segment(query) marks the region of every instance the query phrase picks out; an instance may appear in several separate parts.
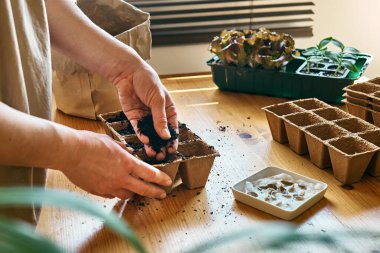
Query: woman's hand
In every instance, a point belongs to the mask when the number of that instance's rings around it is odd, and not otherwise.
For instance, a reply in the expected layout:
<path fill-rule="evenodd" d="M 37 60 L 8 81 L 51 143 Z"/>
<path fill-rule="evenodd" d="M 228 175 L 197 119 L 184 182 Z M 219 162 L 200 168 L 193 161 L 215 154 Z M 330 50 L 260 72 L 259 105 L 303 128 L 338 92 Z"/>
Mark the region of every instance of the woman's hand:
<path fill-rule="evenodd" d="M 141 134 L 137 126 L 137 121 L 146 115 L 152 113 L 154 123 L 154 127 L 158 135 L 163 139 L 170 139 L 170 134 L 167 125 L 169 123 L 177 133 L 178 131 L 178 125 L 177 116 L 174 104 L 168 92 L 161 82 L 156 72 L 146 63 L 142 63 L 141 66 L 137 70 L 126 76 L 122 75 L 114 81 L 116 87 L 117 87 L 122 108 L 128 119 L 131 121 L 132 125 L 140 140 L 144 143 L 147 155 L 151 157 L 155 157 L 158 160 L 162 160 L 166 157 L 167 153 L 173 154 L 177 151 L 178 143 L 177 139 L 168 143 L 167 147 L 162 148 L 160 152 L 156 153 L 150 146 L 148 137 Z"/>
<path fill-rule="evenodd" d="M 65 166 L 62 171 L 74 184 L 87 191 L 93 194 L 109 198 L 117 197 L 121 199 L 126 199 L 130 197 L 135 193 L 144 196 L 161 199 L 166 197 L 165 191 L 153 184 L 168 186 L 172 183 L 171 179 L 164 173 L 150 165 L 141 161 L 132 155 L 119 144 L 114 141 L 108 136 L 86 131 L 80 131 L 78 134 L 79 142 L 78 140 L 77 150 L 72 150 L 75 152 L 74 159 Z"/>

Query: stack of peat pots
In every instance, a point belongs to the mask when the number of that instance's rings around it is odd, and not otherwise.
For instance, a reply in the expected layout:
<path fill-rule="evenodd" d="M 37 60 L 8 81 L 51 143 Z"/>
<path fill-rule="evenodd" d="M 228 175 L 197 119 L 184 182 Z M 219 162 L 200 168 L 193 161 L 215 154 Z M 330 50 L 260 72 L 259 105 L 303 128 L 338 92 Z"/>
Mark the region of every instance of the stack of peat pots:
<path fill-rule="evenodd" d="M 179 144 L 177 154 L 171 155 L 163 162 L 159 162 L 148 158 L 143 148 L 144 146 L 139 140 L 130 123 L 122 111 L 117 111 L 98 115 L 98 117 L 101 121 L 106 132 L 109 136 L 118 141 L 133 149 L 136 157 L 148 163 L 166 173 L 173 181 L 173 185 L 163 188 L 169 193 L 175 187 L 179 185 L 179 179 L 181 179 L 183 184 L 189 189 L 193 189 L 205 186 L 216 156 L 220 154 L 211 146 L 202 140 L 199 136 L 194 133 L 183 123 L 179 123 Z"/>
<path fill-rule="evenodd" d="M 321 168 L 326 168 L 332 166 L 334 175 L 337 180 L 344 184 L 350 184 L 360 181 L 365 171 L 374 176 L 380 176 L 380 128 L 377 127 L 361 119 L 339 109 L 331 106 L 317 99 L 302 99 L 268 106 L 263 108 L 265 112 L 269 124 L 273 139 L 280 143 L 289 143 L 289 147 L 300 156 L 309 153 L 312 163 Z"/>
<path fill-rule="evenodd" d="M 345 94 L 344 93 L 345 98 L 343 101 L 345 102 L 348 110 L 351 114 L 360 118 L 366 121 L 374 124 L 380 128 L 380 77 L 378 77 L 365 82 L 351 85 L 344 88 Z"/>

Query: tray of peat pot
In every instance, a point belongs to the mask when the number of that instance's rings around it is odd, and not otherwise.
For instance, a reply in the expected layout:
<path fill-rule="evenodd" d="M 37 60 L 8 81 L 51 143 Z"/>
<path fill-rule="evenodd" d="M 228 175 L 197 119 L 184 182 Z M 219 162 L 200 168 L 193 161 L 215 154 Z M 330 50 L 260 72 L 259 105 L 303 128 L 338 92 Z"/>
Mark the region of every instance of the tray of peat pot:
<path fill-rule="evenodd" d="M 201 139 L 201 138 L 190 130 L 185 123 L 178 122 L 179 128 L 179 133 L 178 138 L 179 142 L 186 142 Z"/>
<path fill-rule="evenodd" d="M 124 143 L 129 147 L 133 149 L 134 152 L 136 152 L 144 148 L 144 144 L 141 142 L 137 136 L 138 135 L 127 135 L 129 136 L 124 136 L 122 137 L 124 141 L 122 142 Z"/>
<path fill-rule="evenodd" d="M 353 116 L 335 107 L 330 107 L 328 108 L 324 108 L 313 110 L 314 113 L 328 121 L 332 121 L 340 119 L 349 118 Z"/>
<path fill-rule="evenodd" d="M 132 135 L 135 135 L 135 132 L 130 122 L 128 121 L 118 121 L 120 122 L 107 123 L 111 131 L 112 135 L 111 137 L 114 138 L 114 139 L 124 143 L 124 137 Z"/>
<path fill-rule="evenodd" d="M 303 99 L 292 101 L 292 103 L 306 110 L 313 110 L 323 108 L 327 108 L 331 107 L 330 105 L 315 98 L 309 98 L 307 99 Z"/>
<path fill-rule="evenodd" d="M 366 100 L 370 100 L 372 94 L 378 91 L 380 91 L 380 85 L 375 84 L 368 82 L 362 82 L 364 83 L 359 83 L 351 85 L 348 86 L 343 89 L 349 96 L 357 98 Z"/>
<path fill-rule="evenodd" d="M 282 116 L 284 116 L 295 113 L 300 112 L 304 111 L 303 110 L 302 108 L 289 102 L 285 103 L 283 103 L 269 106 L 262 108 L 265 112 L 273 139 L 280 143 L 286 143 L 288 140 Z"/>
<path fill-rule="evenodd" d="M 376 151 L 367 169 L 367 171 L 370 175 L 375 176 L 380 176 L 380 150 Z M 380 129 L 377 130 L 369 131 L 362 133 L 358 134 L 358 136 L 367 141 L 370 142 L 375 145 L 380 149 Z"/>
<path fill-rule="evenodd" d="M 305 134 L 303 130 L 305 127 L 313 125 L 326 121 L 321 117 L 311 112 L 301 112 L 299 113 L 292 114 L 284 117 L 284 121 L 286 132 L 289 142 L 289 146 L 292 150 L 298 154 L 302 155 L 308 153 L 307 142 L 306 144 Z"/>
<path fill-rule="evenodd" d="M 173 187 L 176 183 L 175 181 L 176 177 L 182 157 L 181 156 L 177 154 L 173 155 L 169 155 L 164 161 L 156 161 L 155 159 L 149 158 L 146 154 L 144 149 L 141 149 L 135 153 L 135 156 L 139 159 L 149 164 L 165 173 L 172 179 L 173 183 L 171 186 L 164 187 L 160 186 L 162 188 L 168 193 L 172 192 Z"/>
<path fill-rule="evenodd" d="M 215 159 L 219 154 L 213 147 L 201 140 L 193 140 L 195 141 L 180 142 L 178 146 L 178 153 L 183 159 L 179 167 L 179 172 L 183 183 L 187 188 L 192 189 L 202 187 L 207 183 L 207 180 Z"/>
<path fill-rule="evenodd" d="M 372 97 L 373 104 L 371 105 L 373 105 L 373 109 L 378 110 L 376 111 L 380 111 L 380 91 L 376 92 L 375 92 Z"/>
<path fill-rule="evenodd" d="M 372 56 L 365 54 L 359 54 L 355 64 L 358 70 L 357 72 L 350 72 L 344 77 L 324 76 L 316 75 L 312 73 L 301 73 L 296 71 L 306 62 L 298 59 L 291 60 L 286 66 L 278 70 L 269 70 L 257 68 L 244 67 L 233 65 L 229 65 L 223 64 L 217 56 L 208 61 L 207 64 L 211 67 L 212 77 L 215 84 L 222 90 L 252 93 L 271 96 L 291 98 L 296 99 L 314 97 L 327 102 L 340 104 L 342 99 L 342 89 L 351 84 L 362 75 L 372 58 Z"/>
<path fill-rule="evenodd" d="M 320 168 L 326 168 L 331 166 L 331 162 L 326 141 L 336 138 L 338 138 L 349 135 L 350 133 L 342 128 L 338 127 L 330 122 L 328 123 L 323 123 L 315 125 L 305 128 L 305 135 L 310 158 L 313 164 Z"/>
<path fill-rule="evenodd" d="M 328 187 L 325 183 L 289 171 L 274 167 L 268 167 L 255 174 L 239 182 L 232 187 L 233 194 L 236 200 L 260 210 L 286 220 L 291 220 L 298 216 L 322 199 Z"/>
<path fill-rule="evenodd" d="M 342 128 L 343 128 L 351 133 L 355 133 L 354 134 L 361 132 L 364 132 L 370 130 L 375 130 L 378 128 L 377 127 L 361 119 L 355 118 L 354 117 L 352 118 L 343 119 L 335 121 L 335 124 Z"/>
<path fill-rule="evenodd" d="M 113 134 L 111 131 L 109 126 L 107 126 L 111 123 L 123 121 L 127 121 L 127 117 L 125 115 L 123 111 L 115 111 L 117 112 L 112 112 L 100 114 L 97 116 L 100 120 L 102 123 L 103 127 L 105 130 L 106 134 L 113 138 Z"/>
<path fill-rule="evenodd" d="M 337 180 L 344 184 L 351 184 L 360 181 L 370 162 L 375 153 L 379 148 L 373 144 L 357 136 L 348 136 L 331 140 L 327 142 L 328 146 L 329 154 L 331 158 L 334 176 Z"/>
<path fill-rule="evenodd" d="M 363 99 L 355 97 L 353 97 L 349 95 L 346 93 L 344 93 L 343 96 L 348 102 L 365 107 L 372 107 L 372 103 L 368 100 L 367 99 Z M 345 102 L 344 100 L 343 102 Z"/>
<path fill-rule="evenodd" d="M 348 112 L 353 115 L 361 119 L 370 123 L 374 123 L 370 108 L 359 105 L 358 104 L 349 102 L 347 99 L 344 99 L 343 101 L 346 105 Z"/>

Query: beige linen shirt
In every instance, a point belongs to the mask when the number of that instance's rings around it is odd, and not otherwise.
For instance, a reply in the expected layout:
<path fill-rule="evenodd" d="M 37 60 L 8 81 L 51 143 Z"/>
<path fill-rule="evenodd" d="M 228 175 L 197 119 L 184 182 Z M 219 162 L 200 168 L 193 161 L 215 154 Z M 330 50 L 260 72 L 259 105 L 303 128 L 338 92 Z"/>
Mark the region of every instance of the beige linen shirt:
<path fill-rule="evenodd" d="M 0 101 L 22 112 L 46 119 L 50 119 L 51 113 L 51 59 L 49 35 L 45 3 L 43 0 L 0 0 Z M 0 166 L 0 187 L 13 186 L 44 186 L 46 175 L 46 169 L 34 168 Z M 6 209 L 0 209 L 0 215 L 6 215 L 25 220 L 31 223 L 36 223 L 39 215 L 39 209 L 32 206 L 28 208 L 11 207 Z M 5 156 L 8 154 L 0 154 L 0 156 Z"/>

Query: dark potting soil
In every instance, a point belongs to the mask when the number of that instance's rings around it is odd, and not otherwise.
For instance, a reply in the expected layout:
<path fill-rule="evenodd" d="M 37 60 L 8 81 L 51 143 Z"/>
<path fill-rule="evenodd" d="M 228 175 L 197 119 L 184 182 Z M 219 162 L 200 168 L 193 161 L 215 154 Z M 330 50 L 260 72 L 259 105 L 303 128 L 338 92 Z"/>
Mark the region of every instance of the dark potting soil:
<path fill-rule="evenodd" d="M 178 138 L 178 135 L 169 123 L 168 127 L 171 137 L 170 139 L 166 140 L 161 139 L 157 133 L 156 132 L 154 128 L 152 115 L 148 115 L 139 120 L 138 123 L 138 128 L 141 133 L 149 138 L 149 141 L 152 148 L 155 152 L 160 152 L 161 147 L 164 147 L 169 143 Z"/>
<path fill-rule="evenodd" d="M 127 126 L 126 127 L 121 129 L 117 131 L 120 135 L 128 135 L 135 134 L 135 132 L 133 128 L 132 124 L 131 124 L 128 122 L 126 122 Z"/>
<path fill-rule="evenodd" d="M 145 145 L 141 143 L 137 143 L 127 142 L 127 145 L 133 149 L 135 151 L 142 149 L 144 146 Z"/>
<path fill-rule="evenodd" d="M 112 117 L 106 120 L 109 123 L 118 122 L 128 120 L 124 113 L 125 112 L 120 112 L 119 114 L 114 117 Z"/>

